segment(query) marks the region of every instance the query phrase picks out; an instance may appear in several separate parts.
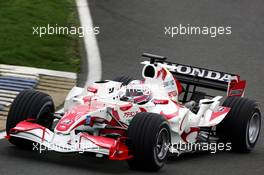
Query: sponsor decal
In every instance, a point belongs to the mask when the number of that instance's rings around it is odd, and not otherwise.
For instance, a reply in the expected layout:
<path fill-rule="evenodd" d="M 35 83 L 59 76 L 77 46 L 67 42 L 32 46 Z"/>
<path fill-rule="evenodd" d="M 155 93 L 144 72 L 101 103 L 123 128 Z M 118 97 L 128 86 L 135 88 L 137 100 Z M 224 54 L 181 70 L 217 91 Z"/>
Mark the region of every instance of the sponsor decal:
<path fill-rule="evenodd" d="M 167 81 L 163 83 L 164 85 L 164 87 L 168 87 L 176 85 L 175 84 L 174 80 L 169 80 L 171 81 Z"/>
<path fill-rule="evenodd" d="M 233 89 L 235 90 L 231 90 L 229 95 L 241 95 L 243 93 L 243 89 Z"/>
<path fill-rule="evenodd" d="M 229 82 L 232 76 L 233 75 L 221 72 L 215 71 L 199 68 L 194 67 L 186 65 L 177 64 L 167 63 L 162 63 L 164 67 L 166 67 L 168 70 L 176 73 L 188 75 L 195 76 L 208 79 L 221 81 L 225 82 Z"/>
<path fill-rule="evenodd" d="M 134 116 L 138 113 L 136 112 L 125 112 L 124 115 L 125 118 L 129 118 Z"/>
<path fill-rule="evenodd" d="M 86 118 L 86 124 L 89 125 L 90 125 L 91 120 L 91 116 L 87 115 Z"/>

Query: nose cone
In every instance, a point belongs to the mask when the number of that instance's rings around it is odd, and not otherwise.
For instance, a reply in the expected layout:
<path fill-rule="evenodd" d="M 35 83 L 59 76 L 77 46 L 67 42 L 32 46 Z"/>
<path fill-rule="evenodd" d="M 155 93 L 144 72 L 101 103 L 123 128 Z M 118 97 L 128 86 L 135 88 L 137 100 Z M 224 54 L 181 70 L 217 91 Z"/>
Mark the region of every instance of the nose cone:
<path fill-rule="evenodd" d="M 69 112 L 65 113 L 61 120 L 59 121 L 55 129 L 55 130 L 59 132 L 63 132 L 70 131 L 76 127 L 81 125 L 85 123 L 86 115 L 92 110 L 86 105 L 82 105 L 75 107 L 71 110 Z"/>
<path fill-rule="evenodd" d="M 105 104 L 96 100 L 94 100 L 82 105 L 77 105 L 67 112 L 65 114 L 62 118 L 58 123 L 54 130 L 57 132 L 64 133 L 68 133 L 75 128 L 81 125 L 85 124 L 87 116 L 100 109 L 103 109 L 105 106 Z"/>

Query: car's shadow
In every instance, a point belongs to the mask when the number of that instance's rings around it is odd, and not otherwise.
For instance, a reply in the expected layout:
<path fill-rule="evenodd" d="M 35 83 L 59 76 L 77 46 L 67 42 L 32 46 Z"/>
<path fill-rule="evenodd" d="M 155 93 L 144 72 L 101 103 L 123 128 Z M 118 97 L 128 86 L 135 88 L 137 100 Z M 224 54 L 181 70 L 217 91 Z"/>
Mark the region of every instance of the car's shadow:
<path fill-rule="evenodd" d="M 21 149 L 9 144 L 10 145 L 5 145 L 5 148 L 1 149 L 0 153 L 1 157 L 3 156 L 9 159 L 15 159 L 16 161 L 17 162 L 22 161 L 30 163 L 31 162 L 36 162 L 48 164 L 53 165 L 64 166 L 72 168 L 83 169 L 96 172 L 107 173 L 123 173 L 127 172 L 129 168 L 125 161 L 110 161 L 105 158 L 96 158 L 96 157 L 84 154 L 72 153 L 68 154 L 70 153 L 63 154 L 50 151 L 51 152 L 44 152 L 40 153 L 35 151 Z"/>
<path fill-rule="evenodd" d="M 138 173 L 136 174 L 147 173 L 145 172 L 137 172 L 133 170 L 130 170 L 126 162 L 127 161 L 111 161 L 106 158 L 97 158 L 91 155 L 74 153 L 68 154 L 64 154 L 53 152 L 42 152 L 41 154 L 38 152 L 30 150 L 24 150 L 16 147 L 8 143 L 3 143 L 5 144 L 1 145 L 2 149 L 0 149 L 0 155 L 7 158 L 11 158 L 16 160 L 16 162 L 22 161 L 27 163 L 35 162 L 48 164 L 50 168 L 50 166 L 64 166 L 76 169 L 82 169 L 86 170 L 90 172 L 99 173 L 119 173 L 117 174 L 124 173 Z M 197 152 L 195 153 L 189 153 L 183 154 L 179 156 L 170 156 L 167 163 L 169 166 L 175 164 L 175 165 L 185 163 L 191 163 L 198 160 L 203 160 L 212 158 L 212 156 L 225 156 L 230 153 L 223 152 L 217 153 L 217 155 L 212 154 L 209 152 Z M 166 168 L 161 171 L 162 172 L 166 171 Z"/>

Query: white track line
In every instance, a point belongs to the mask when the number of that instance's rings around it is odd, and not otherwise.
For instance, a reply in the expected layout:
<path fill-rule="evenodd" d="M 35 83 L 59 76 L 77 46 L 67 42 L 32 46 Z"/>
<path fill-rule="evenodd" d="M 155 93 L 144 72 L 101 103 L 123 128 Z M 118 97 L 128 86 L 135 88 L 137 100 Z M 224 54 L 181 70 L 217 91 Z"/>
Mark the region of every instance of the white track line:
<path fill-rule="evenodd" d="M 94 32 L 84 32 L 84 41 L 85 45 L 86 55 L 88 70 L 88 74 L 86 80 L 86 85 L 89 84 L 93 83 L 95 81 L 101 80 L 102 72 L 101 64 L 101 60 L 98 46 L 96 38 Z M 89 7 L 87 0 L 76 0 L 77 7 L 79 15 L 81 25 L 84 29 L 86 31 L 86 30 L 90 31 L 91 28 L 93 28 L 93 24 Z"/>

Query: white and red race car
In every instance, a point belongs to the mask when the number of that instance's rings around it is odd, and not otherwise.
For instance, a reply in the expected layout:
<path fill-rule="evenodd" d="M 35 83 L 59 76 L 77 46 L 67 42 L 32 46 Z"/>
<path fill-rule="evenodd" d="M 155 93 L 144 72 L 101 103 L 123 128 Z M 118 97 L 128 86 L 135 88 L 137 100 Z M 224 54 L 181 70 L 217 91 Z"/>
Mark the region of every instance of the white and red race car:
<path fill-rule="evenodd" d="M 72 152 L 86 152 L 93 153 L 98 157 L 107 157 L 112 160 L 126 160 L 131 168 L 150 170 L 159 170 L 165 163 L 168 156 L 174 154 L 179 154 L 191 150 L 180 149 L 179 145 L 207 143 L 230 143 L 231 150 L 242 152 L 248 152 L 254 148 L 259 136 L 261 124 L 261 114 L 256 102 L 243 97 L 245 89 L 246 82 L 237 75 L 200 68 L 168 62 L 165 57 L 149 54 L 143 54 L 142 56 L 151 60 L 142 62 L 144 66 L 142 72 L 143 80 L 134 80 L 124 76 L 112 80 L 98 81 L 84 88 L 74 87 L 65 99 L 64 112 L 54 114 L 54 103 L 49 95 L 33 90 L 26 90 L 21 92 L 14 101 L 9 112 L 6 125 L 7 139 L 13 144 L 20 147 L 34 149 L 38 145 L 49 150 L 65 153 Z M 226 97 L 223 103 L 219 102 L 222 96 L 208 95 L 215 93 L 216 90 L 225 92 Z"/>

